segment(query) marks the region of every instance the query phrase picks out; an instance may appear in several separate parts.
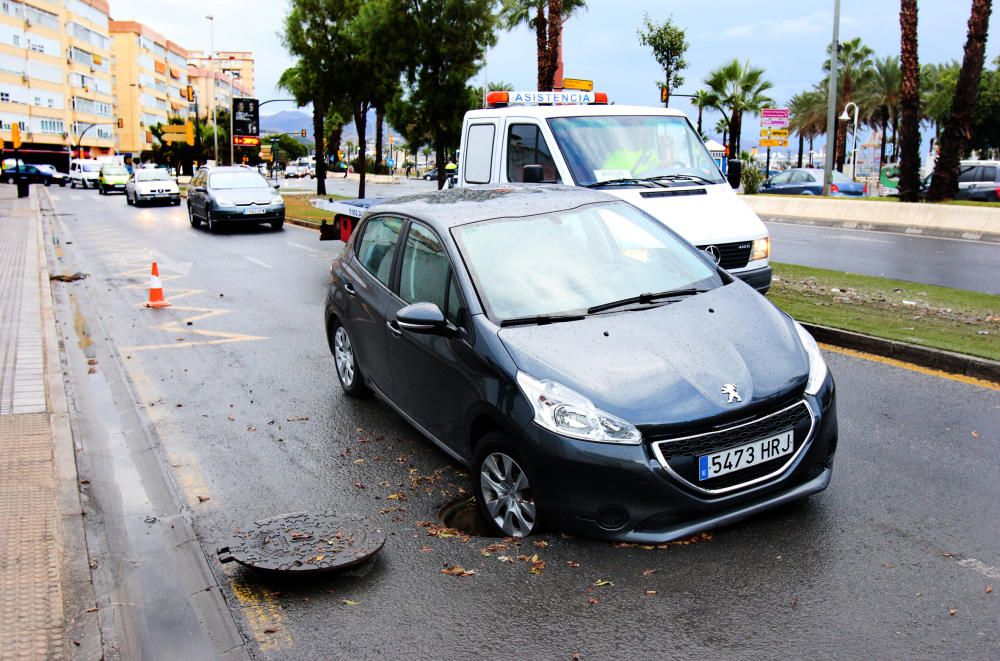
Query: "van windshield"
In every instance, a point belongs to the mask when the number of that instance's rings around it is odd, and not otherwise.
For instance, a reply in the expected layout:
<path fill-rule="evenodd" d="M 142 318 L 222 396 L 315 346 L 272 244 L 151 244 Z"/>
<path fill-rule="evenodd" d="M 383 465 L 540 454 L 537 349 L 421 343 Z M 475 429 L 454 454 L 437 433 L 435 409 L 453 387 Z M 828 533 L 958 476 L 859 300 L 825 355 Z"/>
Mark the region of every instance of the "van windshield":
<path fill-rule="evenodd" d="M 684 117 L 656 115 L 646 116 L 624 116 L 560 117 L 547 120 L 577 185 L 584 186 L 609 180 L 677 176 L 681 181 L 685 175 L 710 183 L 724 183 L 725 179 L 699 137 Z"/>
<path fill-rule="evenodd" d="M 80 166 L 82 171 L 87 172 L 98 172 L 100 169 L 100 164 L 95 162 L 93 163 L 81 163 Z"/>

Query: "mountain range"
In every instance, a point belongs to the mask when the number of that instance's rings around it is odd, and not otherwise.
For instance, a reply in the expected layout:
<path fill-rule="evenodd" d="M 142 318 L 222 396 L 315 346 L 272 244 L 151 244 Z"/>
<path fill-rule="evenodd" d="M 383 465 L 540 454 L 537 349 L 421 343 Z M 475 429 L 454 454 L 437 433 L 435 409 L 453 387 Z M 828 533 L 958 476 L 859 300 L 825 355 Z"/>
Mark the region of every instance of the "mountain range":
<path fill-rule="evenodd" d="M 271 115 L 260 115 L 260 128 L 262 134 L 271 133 L 300 133 L 302 129 L 306 129 L 311 142 L 313 127 L 312 117 L 311 113 L 294 110 L 284 110 Z M 357 142 L 357 133 L 353 120 L 344 127 L 342 140 Z M 366 129 L 369 139 L 373 139 L 375 131 L 375 111 L 371 110 L 368 114 L 366 125 Z"/>

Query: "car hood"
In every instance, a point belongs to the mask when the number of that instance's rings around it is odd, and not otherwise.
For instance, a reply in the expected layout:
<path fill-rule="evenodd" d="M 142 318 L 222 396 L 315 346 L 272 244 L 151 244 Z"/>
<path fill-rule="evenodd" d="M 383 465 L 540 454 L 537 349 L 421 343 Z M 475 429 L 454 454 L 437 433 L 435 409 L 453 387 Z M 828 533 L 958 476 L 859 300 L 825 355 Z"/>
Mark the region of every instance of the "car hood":
<path fill-rule="evenodd" d="M 151 181 L 141 181 L 134 184 L 137 191 L 144 194 L 154 191 L 173 193 L 178 193 L 178 187 L 176 182 L 168 180 L 153 180 Z"/>
<path fill-rule="evenodd" d="M 212 191 L 216 200 L 221 199 L 226 201 L 230 201 L 237 205 L 247 205 L 251 204 L 264 205 L 269 205 L 276 194 L 271 188 L 252 188 L 248 189 L 221 189 Z"/>
<path fill-rule="evenodd" d="M 107 183 L 116 184 L 120 184 L 127 183 L 129 176 L 128 174 L 114 174 L 112 175 L 104 175 L 103 180 Z"/>
<path fill-rule="evenodd" d="M 728 414 L 786 397 L 804 385 L 808 375 L 808 359 L 791 319 L 746 284 L 735 282 L 712 291 L 649 310 L 594 315 L 575 322 L 502 328 L 498 334 L 518 368 L 537 379 L 552 379 L 587 396 L 598 407 L 637 425 L 673 425 Z M 721 390 L 726 383 L 735 385 L 743 402 L 730 403 Z"/>
<path fill-rule="evenodd" d="M 718 244 L 758 239 L 768 235 L 767 229 L 749 206 L 732 191 L 728 184 L 650 189 L 635 187 L 608 187 L 602 191 L 623 199 L 651 215 L 694 245 Z"/>

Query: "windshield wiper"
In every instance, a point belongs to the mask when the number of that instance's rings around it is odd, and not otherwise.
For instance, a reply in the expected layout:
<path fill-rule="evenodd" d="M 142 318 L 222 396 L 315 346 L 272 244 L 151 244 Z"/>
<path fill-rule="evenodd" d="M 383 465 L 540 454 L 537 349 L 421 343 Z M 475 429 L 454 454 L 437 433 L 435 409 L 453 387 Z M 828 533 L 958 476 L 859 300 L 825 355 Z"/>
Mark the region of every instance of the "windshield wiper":
<path fill-rule="evenodd" d="M 686 174 L 675 174 L 671 175 L 662 175 L 645 178 L 646 181 L 692 181 L 705 184 L 713 184 L 720 183 L 698 175 Z"/>
<path fill-rule="evenodd" d="M 581 320 L 585 318 L 585 314 L 564 314 L 562 315 L 539 315 L 501 320 L 500 326 L 503 327 L 518 325 L 526 325 L 530 324 L 541 325 L 561 322 Z"/>
<path fill-rule="evenodd" d="M 652 185 L 650 179 L 626 178 L 618 178 L 620 179 L 615 179 L 600 181 L 585 185 L 586 188 L 595 188 L 607 185 L 613 186 L 624 185 L 642 185 L 648 187 Z"/>
<path fill-rule="evenodd" d="M 644 304 L 651 303 L 659 299 L 689 296 L 694 295 L 708 291 L 708 290 L 696 288 L 685 288 L 653 293 L 644 293 L 631 297 L 598 305 L 588 308 L 588 314 L 592 314 L 636 303 Z"/>

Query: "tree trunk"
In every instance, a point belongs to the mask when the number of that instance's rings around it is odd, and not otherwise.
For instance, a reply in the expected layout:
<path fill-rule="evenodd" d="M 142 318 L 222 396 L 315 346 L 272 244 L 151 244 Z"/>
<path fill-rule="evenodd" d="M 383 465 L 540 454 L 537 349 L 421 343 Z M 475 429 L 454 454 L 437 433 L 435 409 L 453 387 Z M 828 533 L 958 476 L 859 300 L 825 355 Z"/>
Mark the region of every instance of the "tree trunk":
<path fill-rule="evenodd" d="M 729 124 L 730 134 L 729 138 L 730 142 L 730 158 L 736 159 L 740 159 L 739 142 L 741 127 L 741 117 L 742 113 L 738 111 L 734 111 Z"/>
<path fill-rule="evenodd" d="M 376 110 L 375 147 L 375 158 L 376 174 L 383 161 L 383 137 L 384 111 L 381 107 L 377 107 Z"/>
<path fill-rule="evenodd" d="M 697 127 L 697 131 L 699 136 L 703 136 L 702 129 L 703 108 L 698 105 Z"/>
<path fill-rule="evenodd" d="M 338 126 L 331 129 L 328 139 L 328 144 L 327 144 L 329 155 L 333 157 L 339 161 L 341 159 L 337 159 L 338 155 L 341 150 L 343 130 L 343 126 Z"/>
<path fill-rule="evenodd" d="M 893 141 L 893 159 L 896 163 L 900 161 L 899 152 L 900 137 L 899 132 L 900 110 L 897 110 L 892 119 Z"/>
<path fill-rule="evenodd" d="M 548 0 L 548 36 L 546 54 L 546 85 L 539 90 L 552 90 L 554 86 L 554 80 L 557 69 L 561 43 L 563 12 L 563 0 Z"/>
<path fill-rule="evenodd" d="M 888 127 L 888 120 L 889 112 L 887 106 L 882 107 L 881 137 L 880 148 L 879 167 L 881 168 L 885 161 Z"/>
<path fill-rule="evenodd" d="M 900 108 L 902 131 L 901 136 L 898 128 L 894 128 L 894 140 L 900 143 L 898 150 L 893 152 L 900 165 L 898 192 L 901 202 L 919 202 L 920 182 L 920 136 L 919 132 L 920 110 L 920 73 L 917 46 L 917 35 L 918 13 L 917 0 L 901 0 L 900 16 L 901 38 L 901 73 Z"/>
<path fill-rule="evenodd" d="M 545 16 L 545 9 L 542 0 L 537 0 L 537 8 L 535 22 L 537 57 L 537 78 L 538 90 L 541 91 L 548 89 L 544 86 L 544 82 L 548 79 L 547 73 L 548 59 L 548 49 L 547 22 Z"/>
<path fill-rule="evenodd" d="M 324 129 L 325 117 L 325 104 L 314 102 L 313 107 L 313 122 L 315 145 L 316 173 L 316 191 L 317 195 L 326 195 L 325 183 L 326 179 L 326 158 Z"/>
<path fill-rule="evenodd" d="M 847 122 L 844 122 L 844 130 L 838 132 L 836 144 L 836 153 L 837 169 L 843 172 L 846 158 L 847 136 Z M 852 83 L 849 72 L 845 71 L 844 74 L 843 103 L 845 107 L 847 103 L 851 101 Z"/>
<path fill-rule="evenodd" d="M 810 134 L 809 139 L 809 167 L 812 168 L 814 164 L 814 136 Z"/>
<path fill-rule="evenodd" d="M 359 160 L 358 167 L 359 181 L 358 198 L 365 198 L 366 160 L 366 153 L 365 147 L 367 104 L 360 104 L 353 109 L 356 129 L 359 139 Z"/>
<path fill-rule="evenodd" d="M 802 133 L 798 134 L 799 141 L 798 150 L 797 167 L 802 169 L 803 165 L 804 139 Z"/>
<path fill-rule="evenodd" d="M 447 164 L 446 153 L 443 141 L 439 138 L 435 140 L 435 155 L 437 163 L 437 176 L 438 190 L 443 189 L 446 179 L 446 172 L 445 165 Z"/>
<path fill-rule="evenodd" d="M 960 159 L 965 151 L 970 137 L 973 114 L 977 104 L 991 9 L 991 0 L 973 0 L 962 66 L 960 70 L 950 113 L 945 122 L 940 141 L 940 150 L 935 166 L 928 196 L 929 202 L 953 198 L 958 190 L 958 175 Z"/>

